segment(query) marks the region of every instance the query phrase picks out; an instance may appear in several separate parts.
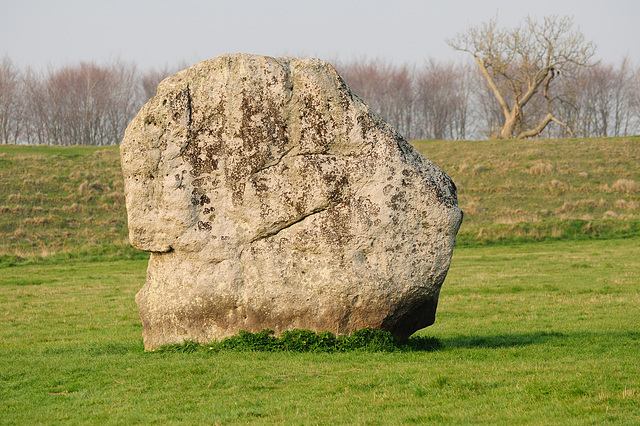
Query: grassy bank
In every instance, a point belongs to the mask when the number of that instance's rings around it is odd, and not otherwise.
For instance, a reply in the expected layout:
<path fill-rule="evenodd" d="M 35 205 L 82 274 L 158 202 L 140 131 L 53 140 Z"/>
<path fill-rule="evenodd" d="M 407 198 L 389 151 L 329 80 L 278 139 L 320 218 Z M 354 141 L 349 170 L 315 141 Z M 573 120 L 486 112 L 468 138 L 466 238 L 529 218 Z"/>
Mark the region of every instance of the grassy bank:
<path fill-rule="evenodd" d="M 505 141 L 417 141 L 413 143 L 421 152 L 445 170 L 453 179 L 459 189 L 459 204 L 465 213 L 464 222 L 459 234 L 459 245 L 470 245 L 566 239 L 616 238 L 640 234 L 640 136 L 626 138 Z"/>
<path fill-rule="evenodd" d="M 18 259 L 36 260 L 53 256 L 69 257 L 116 253 L 120 256 L 133 255 L 134 251 L 129 249 L 128 242 L 122 178 L 117 147 L 102 148 L 78 146 L 74 147 L 0 146 L 0 258 L 6 262 Z"/>
<path fill-rule="evenodd" d="M 169 422 L 218 424 L 239 423 L 365 423 L 372 424 L 437 422 L 487 424 L 523 423 L 546 424 L 637 424 L 640 420 L 640 372 L 638 314 L 640 299 L 637 272 L 640 268 L 640 238 L 621 240 L 567 241 L 507 246 L 457 248 L 449 276 L 443 287 L 436 324 L 420 333 L 441 342 L 436 350 L 393 353 L 249 353 L 245 352 L 143 353 L 140 324 L 133 298 L 144 281 L 146 260 L 25 264 L 3 269 L 0 275 L 0 303 L 3 307 L 0 337 L 0 423 L 24 424 L 43 423 L 134 423 Z"/>
<path fill-rule="evenodd" d="M 459 189 L 459 203 L 466 214 L 458 239 L 458 246 L 566 239 L 616 238 L 640 234 L 640 137 L 629 138 L 521 141 L 415 141 L 415 146 L 452 176 Z M 0 145 L 0 258 L 3 264 L 26 260 L 37 261 L 46 258 L 60 259 L 77 257 L 128 258 L 141 255 L 128 245 L 122 180 L 117 147 L 45 147 Z"/>

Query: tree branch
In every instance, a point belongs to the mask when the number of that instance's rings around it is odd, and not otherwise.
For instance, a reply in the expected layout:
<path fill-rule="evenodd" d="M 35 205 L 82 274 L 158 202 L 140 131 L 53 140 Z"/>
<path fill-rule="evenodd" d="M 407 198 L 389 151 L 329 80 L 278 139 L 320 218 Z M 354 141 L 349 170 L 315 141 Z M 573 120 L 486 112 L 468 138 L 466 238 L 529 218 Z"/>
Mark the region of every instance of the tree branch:
<path fill-rule="evenodd" d="M 510 110 L 509 106 L 507 104 L 501 94 L 499 90 L 488 71 L 483 63 L 478 56 L 474 56 L 474 58 L 483 75 L 494 93 L 503 110 L 505 117 L 509 114 Z"/>
<path fill-rule="evenodd" d="M 529 89 L 522 98 L 520 105 L 523 107 L 525 106 L 537 91 L 538 88 L 547 77 L 552 68 L 546 67 L 539 71 L 539 72 L 536 76 L 533 85 L 531 85 Z"/>
<path fill-rule="evenodd" d="M 546 127 L 552 121 L 562 126 L 572 138 L 573 134 L 569 128 L 562 122 L 556 118 L 549 112 L 536 128 L 521 132 L 515 139 L 522 139 L 531 137 L 539 135 Z"/>
<path fill-rule="evenodd" d="M 557 124 L 561 125 L 569 135 L 573 138 L 574 136 L 573 132 L 569 129 L 567 125 L 554 117 L 551 119 Z"/>

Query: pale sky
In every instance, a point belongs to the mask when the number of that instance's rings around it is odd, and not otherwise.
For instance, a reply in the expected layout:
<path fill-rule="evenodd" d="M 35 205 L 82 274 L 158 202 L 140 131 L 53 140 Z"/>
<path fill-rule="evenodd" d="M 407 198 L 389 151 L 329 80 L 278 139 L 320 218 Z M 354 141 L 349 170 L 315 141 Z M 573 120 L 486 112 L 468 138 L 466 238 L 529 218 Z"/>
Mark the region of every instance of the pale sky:
<path fill-rule="evenodd" d="M 327 59 L 379 58 L 398 63 L 421 64 L 430 57 L 439 60 L 467 60 L 465 54 L 453 51 L 444 39 L 497 16 L 500 26 L 515 26 L 527 16 L 570 15 L 587 39 L 598 44 L 597 57 L 616 65 L 626 54 L 634 64 L 640 64 L 640 0 L 440 0 L 436 1 L 400 0 L 322 0 L 314 1 L 292 0 L 238 0 L 216 1 L 181 0 L 0 0 L 0 57 L 7 55 L 18 67 L 30 66 L 37 70 L 86 61 L 101 63 L 116 59 L 136 63 L 140 69 L 171 67 L 181 63 L 190 64 L 225 53 L 239 52 L 278 56 L 312 56 Z"/>

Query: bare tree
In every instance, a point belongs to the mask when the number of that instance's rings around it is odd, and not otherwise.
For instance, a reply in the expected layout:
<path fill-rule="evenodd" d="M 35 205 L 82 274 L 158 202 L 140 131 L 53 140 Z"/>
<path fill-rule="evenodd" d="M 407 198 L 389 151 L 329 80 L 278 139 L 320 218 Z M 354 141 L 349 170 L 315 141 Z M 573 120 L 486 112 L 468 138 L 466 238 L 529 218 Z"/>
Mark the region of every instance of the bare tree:
<path fill-rule="evenodd" d="M 634 132 L 640 132 L 640 67 L 635 67 L 630 85 L 630 107 L 633 119 L 635 123 L 635 127 Z"/>
<path fill-rule="evenodd" d="M 139 87 L 140 84 L 135 66 L 117 61 L 106 65 L 97 65 L 93 63 L 81 63 L 75 66 L 67 66 L 57 69 L 50 69 L 45 73 L 36 73 L 30 70 L 25 74 L 29 111 L 29 129 L 24 142 L 56 145 L 69 145 L 73 144 L 92 145 L 110 145 L 119 143 L 129 122 L 142 104 Z"/>
<path fill-rule="evenodd" d="M 505 139 L 530 137 L 539 135 L 551 121 L 566 127 L 552 112 L 551 107 L 554 100 L 550 90 L 553 82 L 561 73 L 570 72 L 572 68 L 588 65 L 595 52 L 595 44 L 585 41 L 584 35 L 579 31 L 573 29 L 573 20 L 568 17 L 560 18 L 552 16 L 546 18 L 540 23 L 530 18 L 525 19 L 525 25 L 512 29 L 499 28 L 495 19 L 476 27 L 469 28 L 466 32 L 458 34 L 447 42 L 453 49 L 470 53 L 473 57 L 478 68 L 499 104 L 504 118 L 503 124 L 493 137 Z M 525 109 L 536 97 L 544 99 L 546 111 L 542 119 L 536 123 L 527 122 Z"/>
<path fill-rule="evenodd" d="M 376 112 L 407 138 L 415 138 L 414 117 L 412 112 L 414 92 L 413 84 L 414 70 L 412 66 L 406 64 L 396 65 L 390 62 L 378 59 L 374 60 L 360 59 L 345 63 L 335 62 L 336 67 L 351 89 L 359 96 Z"/>
<path fill-rule="evenodd" d="M 158 84 L 165 78 L 171 74 L 166 67 L 160 70 L 151 69 L 144 73 L 140 78 L 140 82 L 142 97 L 145 101 L 155 96 L 157 89 Z"/>
<path fill-rule="evenodd" d="M 615 137 L 627 135 L 633 126 L 633 102 L 632 97 L 634 73 L 629 58 L 623 58 L 614 74 L 613 92 L 612 95 L 613 104 L 612 131 L 608 134 Z"/>
<path fill-rule="evenodd" d="M 614 137 L 632 134 L 638 130 L 638 121 L 636 115 L 636 107 L 634 101 L 634 93 L 637 93 L 635 77 L 636 73 L 627 58 L 623 58 L 618 66 L 599 63 L 591 67 L 583 69 L 576 73 L 575 80 L 571 87 L 566 90 L 568 102 L 561 105 L 563 115 L 567 124 L 578 137 Z"/>
<path fill-rule="evenodd" d="M 50 70 L 47 76 L 45 85 L 47 98 L 45 102 L 48 112 L 53 120 L 49 122 L 48 130 L 51 143 L 58 145 L 80 144 L 85 145 L 102 145 L 104 135 L 102 119 L 109 92 L 108 77 L 108 70 L 93 63 L 82 63 L 77 66 L 68 66 L 58 70 Z"/>
<path fill-rule="evenodd" d="M 6 55 L 0 63 L 0 143 L 17 143 L 19 140 L 24 129 L 24 86 L 19 70 Z"/>
<path fill-rule="evenodd" d="M 414 110 L 416 126 L 416 132 L 421 138 L 436 139 L 465 139 L 468 115 L 469 86 L 467 82 L 467 71 L 465 67 L 448 63 L 443 63 L 430 59 L 424 68 L 417 72 L 415 84 L 415 101 Z"/>
<path fill-rule="evenodd" d="M 106 104 L 103 117 L 105 132 L 105 142 L 111 144 L 119 144 L 124 134 L 126 127 L 147 99 L 142 99 L 139 93 L 139 87 L 140 85 L 138 73 L 135 65 L 116 61 L 108 66 L 109 74 L 108 82 L 109 94 Z"/>
<path fill-rule="evenodd" d="M 598 65 L 586 71 L 583 77 L 584 84 L 578 93 L 579 110 L 581 119 L 578 127 L 580 134 L 586 137 L 591 136 L 602 137 L 607 135 L 609 127 L 614 98 L 612 100 L 614 81 L 614 77 L 615 71 L 613 65 L 606 65 L 598 64 Z"/>
<path fill-rule="evenodd" d="M 28 130 L 26 136 L 26 143 L 33 144 L 62 145 L 62 133 L 61 118 L 66 115 L 66 105 L 63 103 L 57 104 L 58 101 L 63 95 L 49 82 L 44 73 L 39 73 L 31 69 L 27 69 L 25 76 L 25 83 L 27 90 L 27 104 L 28 106 L 27 117 Z M 54 73 L 50 69 L 49 74 Z"/>
<path fill-rule="evenodd" d="M 495 101 L 495 97 L 491 89 L 486 84 L 482 76 L 477 73 L 472 73 L 471 83 L 475 85 L 475 90 L 472 91 L 472 105 L 471 109 L 473 114 L 474 134 L 477 139 L 484 138 L 489 138 L 497 132 L 499 132 L 501 126 L 504 121 L 503 111 L 499 104 Z"/>

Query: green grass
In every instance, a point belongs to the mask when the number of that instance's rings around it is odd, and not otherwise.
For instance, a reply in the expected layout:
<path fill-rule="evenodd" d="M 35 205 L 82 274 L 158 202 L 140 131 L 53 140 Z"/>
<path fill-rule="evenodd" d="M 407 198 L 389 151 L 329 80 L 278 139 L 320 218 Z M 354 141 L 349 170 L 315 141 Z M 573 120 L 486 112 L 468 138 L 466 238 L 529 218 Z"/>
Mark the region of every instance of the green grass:
<path fill-rule="evenodd" d="M 3 308 L 0 329 L 0 422 L 18 424 L 49 423 L 145 423 L 158 422 L 203 423 L 367 423 L 371 424 L 441 422 L 453 423 L 628 424 L 640 423 L 640 313 L 640 290 L 637 272 L 640 268 L 640 238 L 589 241 L 565 241 L 518 245 L 457 248 L 449 275 L 443 287 L 436 324 L 419 334 L 439 340 L 440 347 L 431 351 L 325 353 L 205 351 L 190 353 L 144 353 L 141 338 L 141 327 L 133 298 L 144 282 L 146 260 L 26 264 L 1 269 L 0 303 Z"/>
<path fill-rule="evenodd" d="M 273 330 L 265 329 L 255 333 L 242 330 L 237 334 L 220 340 L 203 343 L 192 341 L 185 341 L 180 344 L 167 344 L 152 351 L 159 352 L 182 352 L 191 353 L 199 351 L 204 352 L 238 351 L 245 352 L 302 352 L 329 353 L 359 351 L 368 352 L 389 352 L 423 350 L 427 351 L 434 350 L 440 347 L 439 341 L 433 338 L 413 336 L 406 341 L 400 341 L 388 331 L 369 328 L 353 331 L 350 335 L 335 336 L 331 331 L 316 332 L 309 330 L 294 329 L 285 331 L 278 337 Z"/>
<path fill-rule="evenodd" d="M 640 424 L 640 225 L 640 137 L 614 139 L 462 142 L 434 141 L 413 143 L 454 178 L 465 215 L 451 267 L 441 294 L 436 324 L 418 333 L 423 340 L 439 344 L 393 352 L 342 352 L 328 353 L 208 351 L 144 353 L 134 296 L 144 283 L 148 255 L 129 248 L 117 147 L 0 147 L 0 412 L 1 424 L 271 423 L 372 424 L 424 423 L 491 424 Z"/>

